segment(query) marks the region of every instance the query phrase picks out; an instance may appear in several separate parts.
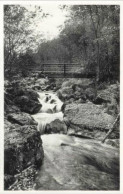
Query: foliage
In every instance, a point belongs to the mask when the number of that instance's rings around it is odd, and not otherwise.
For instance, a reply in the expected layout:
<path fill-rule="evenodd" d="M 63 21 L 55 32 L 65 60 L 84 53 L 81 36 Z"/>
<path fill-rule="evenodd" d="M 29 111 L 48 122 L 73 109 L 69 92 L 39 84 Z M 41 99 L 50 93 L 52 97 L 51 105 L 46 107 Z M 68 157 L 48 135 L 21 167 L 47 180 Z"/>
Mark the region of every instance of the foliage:
<path fill-rule="evenodd" d="M 35 6 L 35 8 L 31 11 L 30 11 L 25 7 L 18 5 L 4 5 L 4 43 L 5 69 L 9 70 L 9 72 L 11 72 L 13 68 L 14 67 L 15 67 L 19 57 L 21 56 L 19 55 L 25 53 L 29 50 L 32 50 L 32 52 L 36 50 L 42 39 L 42 35 L 40 34 L 35 34 L 34 32 L 33 25 L 37 16 L 42 20 L 43 17 L 46 17 L 42 11 L 43 10 L 39 7 L 41 6 Z"/>
<path fill-rule="evenodd" d="M 5 52 L 5 69 L 13 68 L 13 65 L 16 66 L 17 61 L 21 61 L 20 65 L 27 65 L 27 62 L 30 57 L 32 61 L 32 66 L 39 65 L 43 63 L 61 63 L 65 62 L 72 63 L 81 63 L 82 67 L 86 73 L 90 72 L 96 72 L 96 81 L 110 81 L 115 79 L 119 80 L 120 55 L 119 32 L 119 17 L 120 7 L 117 5 L 68 5 L 60 6 L 62 10 L 67 9 L 68 15 L 66 20 L 64 24 L 61 28 L 59 37 L 49 41 L 42 41 L 42 36 L 38 34 L 34 34 L 32 26 L 34 22 L 36 17 L 41 17 L 40 19 L 47 16 L 47 15 L 43 13 L 41 7 L 35 6 L 34 10 L 30 12 L 26 8 L 19 5 L 5 5 L 4 8 L 4 16 Z M 22 55 L 28 59 L 22 60 Z M 35 53 L 33 52 L 35 49 Z"/>
<path fill-rule="evenodd" d="M 119 6 L 111 5 L 84 5 L 74 5 L 69 8 L 70 10 L 69 19 L 66 21 L 65 26 L 61 33 L 61 37 L 66 47 L 70 50 L 71 54 L 72 61 L 77 58 L 84 63 L 87 69 L 95 69 L 97 76 L 97 80 L 108 78 L 113 79 L 116 75 L 118 78 L 119 72 L 119 64 L 120 58 L 119 53 Z"/>
<path fill-rule="evenodd" d="M 59 38 L 58 39 L 54 39 L 50 41 L 44 42 L 40 45 L 38 51 L 36 55 L 37 61 L 38 62 L 42 63 L 46 63 L 50 62 L 48 63 L 59 62 L 59 63 L 66 62 L 68 60 L 68 56 L 69 56 L 68 50 L 63 44 Z"/>

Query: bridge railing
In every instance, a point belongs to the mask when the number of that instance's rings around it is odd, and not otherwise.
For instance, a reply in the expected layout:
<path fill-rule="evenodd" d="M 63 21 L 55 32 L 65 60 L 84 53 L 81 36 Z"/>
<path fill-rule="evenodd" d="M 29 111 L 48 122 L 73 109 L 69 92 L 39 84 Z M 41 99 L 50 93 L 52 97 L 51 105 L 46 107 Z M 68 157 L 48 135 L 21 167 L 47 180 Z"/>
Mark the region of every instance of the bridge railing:
<path fill-rule="evenodd" d="M 54 64 L 54 63 L 52 64 L 43 64 L 43 69 L 44 73 L 60 73 L 65 75 L 69 73 L 74 73 L 72 74 L 76 73 L 76 70 L 82 68 L 81 64 L 75 63 L 70 63 L 72 64 L 68 63 L 58 63 Z"/>
<path fill-rule="evenodd" d="M 77 63 L 46 63 L 33 67 L 26 67 L 25 66 L 24 71 L 29 72 L 27 71 L 34 72 L 42 72 L 46 75 L 48 75 L 50 77 L 78 77 L 82 78 L 87 77 L 91 77 L 95 76 L 93 72 L 89 72 L 85 71 L 84 67 L 81 64 Z"/>

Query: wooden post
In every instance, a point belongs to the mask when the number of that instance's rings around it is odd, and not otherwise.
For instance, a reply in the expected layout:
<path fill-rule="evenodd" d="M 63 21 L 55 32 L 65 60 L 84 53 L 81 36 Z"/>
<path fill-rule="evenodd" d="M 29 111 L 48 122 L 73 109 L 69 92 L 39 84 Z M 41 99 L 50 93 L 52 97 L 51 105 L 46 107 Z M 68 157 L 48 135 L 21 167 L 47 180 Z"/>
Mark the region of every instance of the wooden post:
<path fill-rule="evenodd" d="M 44 64 L 42 64 L 42 71 L 44 74 Z"/>
<path fill-rule="evenodd" d="M 66 70 L 66 64 L 64 64 L 64 76 L 65 78 Z"/>

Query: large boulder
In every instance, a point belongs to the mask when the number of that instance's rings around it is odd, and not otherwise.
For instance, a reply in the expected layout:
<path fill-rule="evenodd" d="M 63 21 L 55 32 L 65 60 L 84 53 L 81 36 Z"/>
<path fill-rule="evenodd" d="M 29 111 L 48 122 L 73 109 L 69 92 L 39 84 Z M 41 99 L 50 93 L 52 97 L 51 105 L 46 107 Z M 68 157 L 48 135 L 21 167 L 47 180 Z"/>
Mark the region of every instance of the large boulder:
<path fill-rule="evenodd" d="M 6 102 L 4 102 L 4 111 L 5 115 L 7 115 L 11 113 L 19 113 L 20 112 L 20 108 L 12 104 L 8 104 L 10 103 L 6 104 Z"/>
<path fill-rule="evenodd" d="M 90 97 L 91 99 L 92 95 L 92 92 L 93 88 L 91 88 L 91 93 L 90 92 L 90 88 L 89 91 L 85 91 L 87 88 L 92 86 L 93 80 L 87 79 L 71 79 L 64 81 L 62 84 L 61 89 L 57 92 L 60 99 L 66 101 L 67 101 L 71 104 L 71 100 L 70 101 L 70 103 L 69 101 L 69 99 L 73 98 L 71 99 L 74 99 L 74 101 L 78 101 L 79 99 L 79 102 L 84 103 L 85 103 L 88 97 Z M 91 95 L 91 97 L 89 96 Z"/>
<path fill-rule="evenodd" d="M 22 87 L 14 87 L 17 86 L 12 84 L 12 87 L 10 83 L 10 85 L 11 87 L 6 88 L 5 94 L 4 98 L 5 96 L 5 111 L 6 109 L 8 113 L 10 108 L 8 107 L 9 105 L 13 106 L 13 105 L 18 107 L 21 111 L 23 111 L 27 113 L 34 114 L 38 112 L 39 112 L 39 111 L 41 107 L 41 105 L 38 100 L 38 93 L 33 90 L 22 89 L 24 88 Z"/>
<path fill-rule="evenodd" d="M 12 99 L 18 96 L 20 96 L 25 95 L 30 96 L 34 99 L 35 99 L 39 96 L 38 95 L 35 91 L 31 89 L 27 89 L 26 86 L 27 84 L 27 86 L 32 84 L 32 83 L 30 84 L 30 81 L 25 79 L 24 80 L 18 81 L 19 80 L 11 82 L 7 85 L 5 83 L 5 94 L 7 94 L 7 96 L 12 98 Z M 25 84 L 23 83 L 26 82 Z"/>
<path fill-rule="evenodd" d="M 37 84 L 35 84 L 35 85 L 31 87 L 35 90 L 42 90 L 41 86 Z"/>
<path fill-rule="evenodd" d="M 58 119 L 55 120 L 50 123 L 46 125 L 45 129 L 45 133 L 60 133 L 67 134 L 67 128 L 66 124 L 62 121 L 61 121 Z"/>
<path fill-rule="evenodd" d="M 72 79 L 65 80 L 62 84 L 62 88 L 65 87 L 71 87 L 78 86 L 84 89 L 88 87 L 88 86 L 92 84 L 92 79 L 82 78 L 83 79 L 79 78 L 81 79 L 72 78 Z"/>
<path fill-rule="evenodd" d="M 94 101 L 94 100 L 96 97 L 96 92 L 94 88 L 88 87 L 90 88 L 85 89 L 85 92 L 86 98 L 90 100 L 90 101 Z"/>
<path fill-rule="evenodd" d="M 14 113 L 8 114 L 8 118 L 7 116 L 8 121 L 10 121 L 12 123 L 18 124 L 22 126 L 27 125 L 37 125 L 37 122 L 33 119 L 34 118 L 29 115 L 29 114 L 22 112 L 18 112 L 20 113 Z"/>
<path fill-rule="evenodd" d="M 45 90 L 47 86 L 49 86 L 48 80 L 49 81 L 47 78 L 38 78 L 40 79 L 36 79 L 35 82 L 34 84 L 33 82 L 33 89 L 44 90 Z"/>
<path fill-rule="evenodd" d="M 38 98 L 39 96 L 37 92 L 33 90 L 25 90 L 24 93 L 24 95 L 29 97 L 33 100 L 38 101 Z"/>
<path fill-rule="evenodd" d="M 81 104 L 72 104 L 66 105 L 65 110 L 65 116 L 69 122 L 69 128 L 70 128 L 74 129 L 75 133 L 81 132 L 79 133 L 83 136 L 88 136 L 94 138 L 103 138 L 103 137 L 110 128 L 111 128 L 115 118 L 112 116 L 104 112 L 104 111 L 101 105 L 96 105 L 90 102 L 89 103 Z"/>
<path fill-rule="evenodd" d="M 106 104 L 107 105 L 105 110 L 108 114 L 116 116 L 119 113 L 120 109 L 119 103 L 120 99 L 120 88 L 119 84 L 114 84 L 107 86 L 107 88 L 103 90 L 98 91 L 97 101 L 99 99 L 101 99 L 103 103 L 104 101 Z"/>
<path fill-rule="evenodd" d="M 43 159 L 43 151 L 42 142 L 40 137 L 40 133 L 37 130 L 37 123 L 29 114 L 22 112 L 14 112 L 9 114 L 5 117 L 4 128 L 4 161 L 5 185 L 5 189 L 7 189 L 15 180 L 15 174 L 21 173 L 23 169 L 27 168 L 29 166 L 33 165 L 40 166 Z"/>
<path fill-rule="evenodd" d="M 21 126 L 17 124 L 13 124 L 7 121 L 5 121 L 5 132 L 4 137 L 5 135 L 4 144 L 4 172 L 5 174 L 14 176 L 16 174 L 20 172 L 24 169 L 33 164 L 40 166 L 42 162 L 44 153 L 43 152 L 42 143 L 39 132 L 37 130 L 37 126 L 35 125 L 27 125 Z"/>
<path fill-rule="evenodd" d="M 95 138 L 93 139 L 100 139 L 100 140 L 106 135 L 106 131 L 104 130 L 93 129 L 87 128 L 81 128 L 79 125 L 79 127 L 75 125 L 70 125 L 70 128 L 68 128 L 68 132 L 67 134 L 71 136 L 79 137 L 84 138 L 91 139 Z"/>
<path fill-rule="evenodd" d="M 107 87 L 107 88 L 103 90 L 99 90 L 98 92 L 98 96 L 103 99 L 107 101 L 109 101 L 113 103 L 114 100 L 118 101 L 116 102 L 119 103 L 120 88 L 119 84 L 113 84 L 108 86 Z"/>
<path fill-rule="evenodd" d="M 36 80 L 36 84 L 39 84 L 40 86 L 45 85 L 48 83 L 48 79 L 46 78 L 41 78 Z"/>
<path fill-rule="evenodd" d="M 61 100 L 65 100 L 69 99 L 74 96 L 74 92 L 72 88 L 68 87 L 64 87 L 62 88 L 57 92 L 58 96 Z"/>
<path fill-rule="evenodd" d="M 10 98 L 14 97 L 24 95 L 24 91 L 23 87 L 17 86 L 18 87 L 14 86 L 16 85 L 10 84 L 10 87 L 6 88 L 6 92 L 7 96 L 12 97 Z"/>
<path fill-rule="evenodd" d="M 24 95 L 22 96 L 16 97 L 14 101 L 16 105 L 21 109 L 19 110 L 26 112 L 27 113 L 34 114 L 38 112 L 40 111 L 38 110 L 40 110 L 42 106 L 38 101 L 34 100 L 33 99 L 33 98 L 29 96 Z"/>

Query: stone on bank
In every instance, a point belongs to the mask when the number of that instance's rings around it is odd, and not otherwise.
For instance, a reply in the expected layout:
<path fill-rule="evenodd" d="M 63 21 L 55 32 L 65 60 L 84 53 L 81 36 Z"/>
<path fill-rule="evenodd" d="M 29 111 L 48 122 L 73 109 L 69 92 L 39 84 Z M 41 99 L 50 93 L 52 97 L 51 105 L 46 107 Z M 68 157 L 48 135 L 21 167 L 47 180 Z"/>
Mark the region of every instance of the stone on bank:
<path fill-rule="evenodd" d="M 37 130 L 37 124 L 35 121 L 31 120 L 31 116 L 25 113 L 22 115 L 24 113 L 20 113 L 20 122 L 18 116 L 14 114 L 10 114 L 8 117 L 11 122 L 10 122 L 6 120 L 5 123 L 4 130 L 5 128 L 4 153 L 4 164 L 5 184 L 5 190 L 14 180 L 14 175 L 20 173 L 25 169 L 30 166 L 34 164 L 38 167 L 41 166 L 41 165 L 44 155 L 42 144 L 42 140 L 41 139 L 40 134 Z"/>

